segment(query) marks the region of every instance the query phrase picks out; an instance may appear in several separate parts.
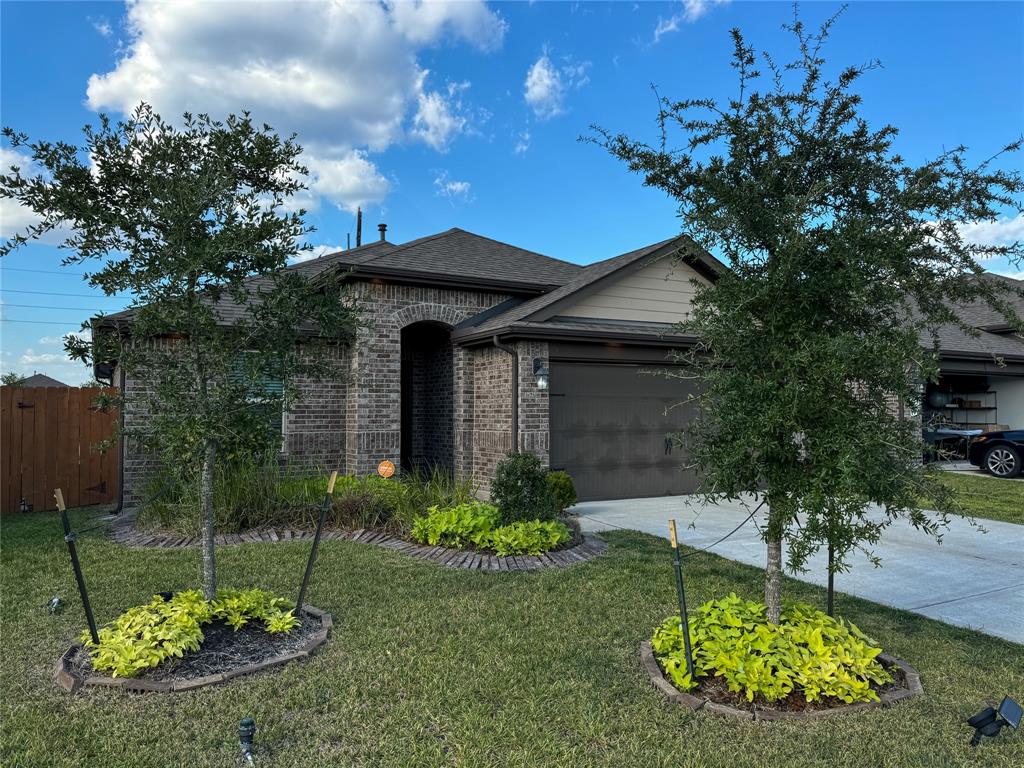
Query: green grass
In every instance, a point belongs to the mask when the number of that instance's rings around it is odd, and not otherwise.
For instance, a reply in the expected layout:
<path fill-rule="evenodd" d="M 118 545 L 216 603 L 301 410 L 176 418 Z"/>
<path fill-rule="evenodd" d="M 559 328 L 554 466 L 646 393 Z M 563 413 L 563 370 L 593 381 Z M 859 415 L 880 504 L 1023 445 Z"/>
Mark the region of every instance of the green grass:
<path fill-rule="evenodd" d="M 947 472 L 942 475 L 942 482 L 956 491 L 958 501 L 963 506 L 965 513 L 975 517 L 1020 524 L 1024 524 L 1024 481 L 999 479 L 990 477 Z"/>
<path fill-rule="evenodd" d="M 829 720 L 759 724 L 691 712 L 669 702 L 651 687 L 640 667 L 637 647 L 675 606 L 673 575 L 665 542 L 634 532 L 608 533 L 609 555 L 566 570 L 525 573 L 478 573 L 452 570 L 358 543 L 324 542 L 309 599 L 334 614 L 335 628 L 330 641 L 311 659 L 268 673 L 189 693 L 168 695 L 93 690 L 71 697 L 50 681 L 54 661 L 85 626 L 55 514 L 40 513 L 4 518 L 0 621 L 2 652 L 0 765 L 12 766 L 235 766 L 237 721 L 249 714 L 257 721 L 258 766 L 671 766 L 675 768 L 843 766 L 1024 766 L 1024 733 L 1009 732 L 971 751 L 964 719 L 988 702 L 1024 691 L 1024 647 L 841 595 L 837 610 L 921 671 L 927 696 L 894 707 Z M 196 551 L 131 551 L 95 533 L 83 535 L 79 549 L 98 618 L 103 622 L 160 590 L 195 587 L 201 569 Z M 309 544 L 224 546 L 219 553 L 219 576 L 224 586 L 259 586 L 290 595 L 297 589 Z M 729 593 L 758 597 L 760 571 L 711 556 L 690 560 L 688 589 L 694 601 Z M 822 604 L 823 592 L 814 587 L 787 580 L 787 595 Z M 69 602 L 65 613 L 51 617 L 44 606 L 55 593 Z M 85 528 L 95 513 L 78 512 L 77 524 Z"/>

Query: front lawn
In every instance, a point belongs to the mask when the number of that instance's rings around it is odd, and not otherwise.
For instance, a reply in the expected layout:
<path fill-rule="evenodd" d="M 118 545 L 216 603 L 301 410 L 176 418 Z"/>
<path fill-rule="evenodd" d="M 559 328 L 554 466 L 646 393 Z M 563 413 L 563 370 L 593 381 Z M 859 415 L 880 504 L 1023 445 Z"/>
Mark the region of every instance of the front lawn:
<path fill-rule="evenodd" d="M 1024 647 L 841 595 L 838 610 L 921 672 L 927 696 L 881 710 L 820 721 L 759 724 L 695 713 L 669 703 L 651 687 L 640 665 L 637 647 L 675 607 L 675 591 L 666 542 L 630 531 L 606 534 L 611 551 L 589 564 L 532 573 L 485 573 L 450 570 L 359 543 L 324 541 L 308 601 L 334 613 L 334 634 L 312 659 L 270 673 L 188 693 L 165 695 L 92 690 L 70 698 L 50 681 L 54 661 L 84 627 L 56 514 L 36 513 L 3 519 L 0 710 L 3 731 L 0 764 L 7 766 L 221 766 L 237 764 L 237 722 L 248 714 L 256 720 L 257 766 L 671 766 L 675 768 L 842 766 L 1018 766 L 1024 764 L 1024 734 L 1010 731 L 972 751 L 964 719 L 988 702 L 1024 692 Z M 195 587 L 199 577 L 198 550 L 138 551 L 112 544 L 98 531 L 82 536 L 79 549 L 97 617 L 102 623 L 157 592 Z M 308 542 L 222 547 L 217 566 L 223 586 L 262 588 L 293 596 L 308 552 Z M 695 601 L 730 593 L 757 598 L 761 588 L 761 571 L 711 556 L 688 560 L 690 596 Z M 788 580 L 788 595 L 822 605 L 823 590 Z M 63 615 L 50 616 L 45 605 L 56 594 L 69 603 Z M 96 512 L 76 512 L 76 525 L 87 528 Z"/>
<path fill-rule="evenodd" d="M 950 472 L 944 472 L 941 477 L 944 484 L 956 491 L 957 498 L 966 513 L 974 517 L 1020 524 L 1024 524 L 1024 480 L 1012 480 Z"/>

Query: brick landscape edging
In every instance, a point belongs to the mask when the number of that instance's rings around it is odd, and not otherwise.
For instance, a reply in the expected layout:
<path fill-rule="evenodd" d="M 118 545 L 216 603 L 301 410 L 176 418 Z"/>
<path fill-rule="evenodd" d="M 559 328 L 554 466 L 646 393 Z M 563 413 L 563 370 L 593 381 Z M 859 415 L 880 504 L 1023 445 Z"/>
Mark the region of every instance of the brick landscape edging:
<path fill-rule="evenodd" d="M 333 625 L 332 614 L 305 603 L 302 613 L 320 620 L 321 628 L 309 638 L 299 650 L 282 654 L 245 666 L 208 676 L 179 680 L 162 681 L 128 678 L 117 678 L 95 673 L 84 679 L 74 673 L 72 661 L 82 645 L 75 643 L 59 658 L 54 673 L 54 682 L 69 693 L 74 693 L 84 686 L 118 688 L 137 693 L 146 692 L 166 693 L 187 691 L 226 682 L 233 679 L 279 666 L 295 660 L 307 658 L 326 641 Z"/>
<path fill-rule="evenodd" d="M 880 654 L 878 658 L 900 669 L 904 676 L 906 687 L 887 691 L 880 694 L 880 701 L 860 702 L 832 708 L 799 712 L 772 710 L 745 710 L 714 702 L 706 698 L 680 691 L 665 677 L 655 656 L 650 641 L 645 641 L 639 646 L 642 663 L 653 685 L 671 701 L 688 707 L 696 711 L 704 711 L 751 720 L 764 721 L 787 719 L 814 719 L 848 714 L 878 707 L 888 707 L 904 699 L 924 694 L 919 673 L 905 662 L 885 653 Z"/>
<path fill-rule="evenodd" d="M 323 530 L 322 540 L 345 540 L 370 544 L 418 559 L 434 562 L 452 568 L 501 572 L 542 570 L 567 567 L 594 559 L 607 551 L 608 544 L 592 533 L 582 533 L 580 543 L 566 549 L 552 551 L 536 556 L 511 556 L 501 557 L 487 553 L 417 544 L 374 529 L 338 530 Z M 125 515 L 112 522 L 111 537 L 117 542 L 130 547 L 176 549 L 199 546 L 200 538 L 158 533 L 149 534 L 135 529 L 133 516 Z M 273 543 L 313 539 L 313 531 L 268 528 L 251 530 L 238 534 L 220 534 L 215 537 L 215 543 L 220 546 L 253 543 Z"/>

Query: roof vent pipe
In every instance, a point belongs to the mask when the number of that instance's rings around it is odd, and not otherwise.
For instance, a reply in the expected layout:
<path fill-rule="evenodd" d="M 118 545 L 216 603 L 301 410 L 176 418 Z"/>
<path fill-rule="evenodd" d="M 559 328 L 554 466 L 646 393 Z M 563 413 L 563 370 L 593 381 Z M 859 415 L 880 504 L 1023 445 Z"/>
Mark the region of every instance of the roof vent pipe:
<path fill-rule="evenodd" d="M 356 246 L 357 248 L 361 246 L 362 213 L 361 211 L 361 207 L 357 207 L 356 235 Z"/>
<path fill-rule="evenodd" d="M 386 236 L 387 224 L 382 223 L 378 225 L 378 229 L 380 234 L 380 241 L 386 241 Z"/>

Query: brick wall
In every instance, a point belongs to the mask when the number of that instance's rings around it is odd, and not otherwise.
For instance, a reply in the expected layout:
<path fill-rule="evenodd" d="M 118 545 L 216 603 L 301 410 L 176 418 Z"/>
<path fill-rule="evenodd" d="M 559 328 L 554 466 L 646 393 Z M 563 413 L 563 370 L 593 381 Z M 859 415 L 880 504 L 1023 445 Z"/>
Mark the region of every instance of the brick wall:
<path fill-rule="evenodd" d="M 290 465 L 325 471 L 338 470 L 345 472 L 345 437 L 347 400 L 351 373 L 347 347 L 339 345 L 309 344 L 304 346 L 304 354 L 330 361 L 334 373 L 324 377 L 298 377 L 293 383 L 300 391 L 300 398 L 282 417 L 283 446 L 283 457 Z"/>
<path fill-rule="evenodd" d="M 496 347 L 490 346 L 471 350 L 473 387 L 472 392 L 472 405 L 473 409 L 470 471 L 478 484 L 478 493 L 483 498 L 489 497 L 489 485 L 499 460 L 514 448 L 512 432 L 512 388 L 511 384 L 512 356 Z"/>
<path fill-rule="evenodd" d="M 429 321 L 451 327 L 507 299 L 508 295 L 430 287 L 366 282 L 355 287 L 367 326 L 360 329 L 351 358 L 353 388 L 347 401 L 346 471 L 363 474 L 373 472 L 380 461 L 388 459 L 398 463 L 401 453 L 401 330 L 415 323 Z M 467 381 L 460 351 L 453 351 L 453 415 L 458 417 L 460 428 L 453 429 L 452 444 L 453 461 L 457 473 L 464 471 L 466 464 L 466 435 L 463 429 L 467 413 L 465 400 Z M 455 388 L 456 380 L 461 390 Z"/>

